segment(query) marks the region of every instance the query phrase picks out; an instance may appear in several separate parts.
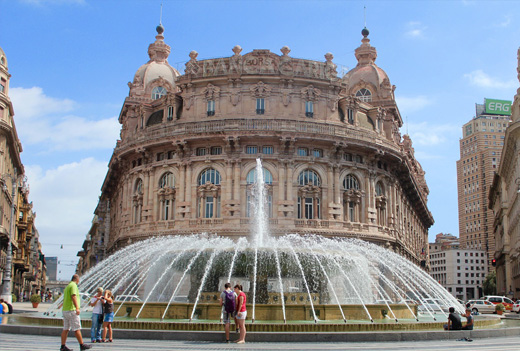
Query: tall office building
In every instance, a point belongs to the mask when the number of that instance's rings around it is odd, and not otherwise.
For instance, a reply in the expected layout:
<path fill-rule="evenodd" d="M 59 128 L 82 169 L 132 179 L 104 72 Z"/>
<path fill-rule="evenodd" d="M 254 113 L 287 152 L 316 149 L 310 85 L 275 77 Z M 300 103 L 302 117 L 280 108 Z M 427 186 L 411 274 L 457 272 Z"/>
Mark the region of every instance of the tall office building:
<path fill-rule="evenodd" d="M 498 170 L 506 129 L 510 121 L 511 101 L 485 99 L 485 104 L 476 104 L 476 116 L 463 126 L 463 137 L 460 141 L 460 159 L 457 164 L 458 203 L 460 244 L 463 248 L 482 249 L 487 252 L 487 267 L 491 267 L 491 261 L 494 255 L 495 245 L 493 227 L 493 212 L 488 207 L 488 193 L 493 181 L 494 173 Z"/>

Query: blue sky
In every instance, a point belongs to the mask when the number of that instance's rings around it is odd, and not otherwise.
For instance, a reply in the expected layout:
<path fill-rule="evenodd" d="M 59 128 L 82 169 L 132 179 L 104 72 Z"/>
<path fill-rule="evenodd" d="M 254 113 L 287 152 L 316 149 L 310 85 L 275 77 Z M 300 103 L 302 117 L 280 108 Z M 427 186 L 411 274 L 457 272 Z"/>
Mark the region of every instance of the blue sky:
<path fill-rule="evenodd" d="M 199 59 L 231 56 L 233 45 L 241 45 L 245 53 L 255 49 L 268 49 L 278 54 L 282 46 L 289 45 L 293 57 L 321 60 L 326 52 L 334 53 L 334 62 L 345 72 L 356 66 L 354 51 L 360 44 L 366 6 L 366 22 L 372 45 L 378 49 L 377 65 L 386 71 L 392 84 L 397 86 L 395 93 L 402 116 L 407 123 L 400 132 L 411 134 L 417 158 L 425 170 L 430 193 L 428 204 L 436 222 L 430 230 L 430 242 L 438 232 L 458 234 L 456 171 L 462 125 L 475 116 L 475 103 L 482 103 L 485 97 L 512 100 L 519 83 L 516 77 L 517 51 L 520 43 L 520 7 L 520 2 L 512 1 L 171 1 L 165 0 L 0 0 L 0 44 L 7 56 L 11 78 L 10 95 L 14 105 L 16 127 L 24 149 L 22 156 L 31 189 L 30 198 L 37 214 L 36 223 L 46 256 L 59 256 L 60 279 L 68 279 L 73 272 L 76 256 L 89 228 L 110 157 L 119 134 L 117 118 L 136 70 L 148 60 L 147 47 L 154 40 L 162 3 L 165 41 L 171 46 L 170 64 L 182 71 L 191 49 L 199 52 Z"/>

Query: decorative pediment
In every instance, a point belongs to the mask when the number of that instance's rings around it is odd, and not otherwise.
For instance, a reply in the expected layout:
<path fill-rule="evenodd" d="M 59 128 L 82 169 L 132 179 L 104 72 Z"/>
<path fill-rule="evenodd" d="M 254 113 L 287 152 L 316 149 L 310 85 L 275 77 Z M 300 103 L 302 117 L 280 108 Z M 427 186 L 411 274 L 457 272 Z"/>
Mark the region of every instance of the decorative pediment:
<path fill-rule="evenodd" d="M 308 183 L 307 185 L 303 186 L 298 189 L 299 196 L 304 197 L 312 197 L 316 198 L 321 196 L 321 188 L 318 186 L 313 185 L 312 183 Z"/>
<path fill-rule="evenodd" d="M 353 189 L 349 189 L 345 191 L 344 191 L 343 195 L 345 203 L 346 202 L 351 202 L 360 203 L 361 200 L 364 195 L 364 192 L 359 190 Z"/>
<path fill-rule="evenodd" d="M 220 185 L 216 185 L 210 182 L 206 182 L 208 183 L 199 186 L 197 190 L 198 196 L 198 197 L 213 196 L 217 196 L 220 190 Z"/>
<path fill-rule="evenodd" d="M 313 87 L 312 83 L 311 85 L 308 86 L 302 89 L 301 90 L 302 99 L 306 101 L 314 101 L 318 99 L 321 94 L 321 91 L 318 89 Z"/>

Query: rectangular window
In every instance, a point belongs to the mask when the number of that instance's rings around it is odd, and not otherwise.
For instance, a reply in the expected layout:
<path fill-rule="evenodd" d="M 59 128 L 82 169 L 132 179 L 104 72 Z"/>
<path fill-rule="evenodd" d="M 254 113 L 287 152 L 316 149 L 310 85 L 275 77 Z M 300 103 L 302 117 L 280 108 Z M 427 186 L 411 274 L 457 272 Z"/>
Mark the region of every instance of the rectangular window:
<path fill-rule="evenodd" d="M 163 216 L 163 220 L 168 220 L 169 218 L 169 214 L 170 200 L 166 200 L 164 201 Z"/>
<path fill-rule="evenodd" d="M 169 121 L 173 120 L 174 109 L 173 106 L 168 106 L 167 115 L 167 120 Z"/>
<path fill-rule="evenodd" d="M 197 148 L 196 151 L 196 156 L 202 156 L 206 155 L 207 151 L 207 149 L 205 148 Z"/>
<path fill-rule="evenodd" d="M 256 101 L 256 114 L 263 115 L 265 111 L 265 99 L 263 98 L 257 98 Z"/>
<path fill-rule="evenodd" d="M 246 149 L 246 154 L 257 154 L 258 150 L 257 146 L 247 146 Z"/>
<path fill-rule="evenodd" d="M 213 204 L 214 199 L 212 196 L 208 196 L 207 198 L 206 196 L 205 211 L 205 218 L 213 218 L 213 214 L 214 206 L 213 208 L 214 202 Z"/>
<path fill-rule="evenodd" d="M 308 150 L 307 148 L 303 148 L 301 147 L 297 149 L 297 155 L 300 156 L 308 156 Z"/>
<path fill-rule="evenodd" d="M 262 149 L 262 153 L 265 154 L 273 154 L 274 152 L 274 148 L 271 146 L 263 146 Z"/>
<path fill-rule="evenodd" d="M 347 161 L 352 161 L 352 154 L 346 153 L 344 155 L 344 160 Z"/>
<path fill-rule="evenodd" d="M 208 100 L 207 105 L 207 116 L 214 116 L 215 114 L 215 101 L 213 100 Z"/>
<path fill-rule="evenodd" d="M 2 78 L 0 81 L 0 92 L 4 93 L 6 88 L 7 82 L 6 80 Z"/>
<path fill-rule="evenodd" d="M 218 155 L 222 154 L 222 148 L 220 147 L 211 147 L 211 155 Z"/>
<path fill-rule="evenodd" d="M 319 149 L 314 149 L 313 152 L 313 156 L 319 158 L 323 157 L 323 150 Z"/>
<path fill-rule="evenodd" d="M 163 153 L 158 153 L 157 156 L 157 161 L 161 161 L 165 159 L 165 154 Z"/>
<path fill-rule="evenodd" d="M 306 117 L 310 117 L 312 118 L 314 113 L 313 108 L 313 102 L 311 101 L 306 101 L 305 105 L 305 109 L 306 113 L 305 112 Z"/>
<path fill-rule="evenodd" d="M 354 123 L 353 110 L 349 109 L 347 109 L 347 119 L 348 123 L 353 125 Z"/>
<path fill-rule="evenodd" d="M 305 218 L 308 219 L 312 219 L 314 218 L 313 213 L 313 198 L 305 198 Z"/>

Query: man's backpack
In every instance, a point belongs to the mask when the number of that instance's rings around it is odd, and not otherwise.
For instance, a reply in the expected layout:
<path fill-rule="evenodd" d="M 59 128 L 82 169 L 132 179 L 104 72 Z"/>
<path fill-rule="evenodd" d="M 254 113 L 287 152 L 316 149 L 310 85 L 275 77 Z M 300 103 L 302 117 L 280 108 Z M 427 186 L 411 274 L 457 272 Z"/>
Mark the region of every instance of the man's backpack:
<path fill-rule="evenodd" d="M 233 313 L 235 310 L 235 295 L 233 291 L 226 291 L 228 290 L 224 291 L 225 295 L 224 304 L 224 308 L 227 313 Z"/>

